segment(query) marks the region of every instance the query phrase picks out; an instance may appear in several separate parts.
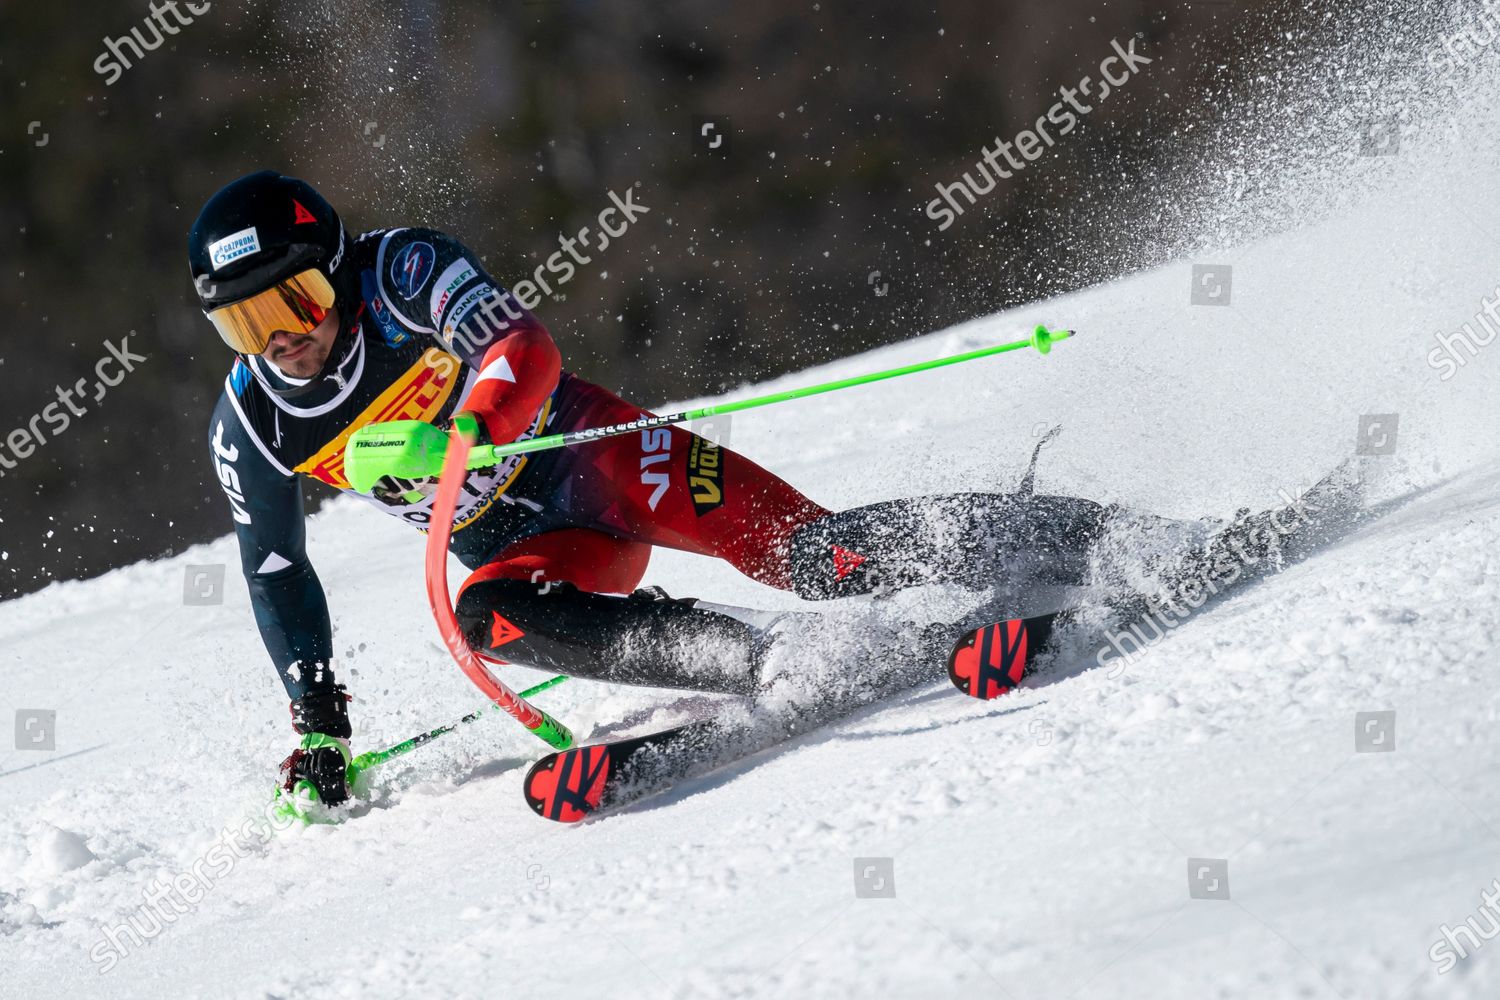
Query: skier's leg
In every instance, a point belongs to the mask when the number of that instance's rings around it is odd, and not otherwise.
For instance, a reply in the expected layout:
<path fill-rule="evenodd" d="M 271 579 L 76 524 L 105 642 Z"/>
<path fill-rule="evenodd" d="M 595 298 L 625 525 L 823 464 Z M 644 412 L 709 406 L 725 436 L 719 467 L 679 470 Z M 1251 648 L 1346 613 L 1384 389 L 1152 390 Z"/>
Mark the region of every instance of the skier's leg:
<path fill-rule="evenodd" d="M 1096 503 L 1078 498 L 965 493 L 892 500 L 830 514 L 799 528 L 791 538 L 790 569 L 796 591 L 806 599 L 825 599 L 944 581 L 982 589 L 1001 579 L 1043 585 L 1075 585 L 1083 583 L 1089 570 L 1089 552 L 1105 531 L 1112 512 Z"/>
<path fill-rule="evenodd" d="M 548 470 L 546 491 L 530 498 L 549 509 L 563 512 L 569 523 L 651 545 L 659 545 L 724 559 L 755 580 L 778 589 L 791 589 L 791 535 L 800 527 L 827 514 L 827 510 L 747 458 L 678 427 L 656 427 L 559 451 Z M 627 422 L 650 413 L 596 386 L 586 386 L 560 410 L 554 431 Z"/>
<path fill-rule="evenodd" d="M 570 520 L 630 539 L 721 558 L 759 582 L 817 600 L 943 581 L 986 587 L 1000 577 L 1069 584 L 1083 580 L 1089 550 L 1106 519 L 1105 508 L 1089 501 L 1063 497 L 1016 497 L 978 493 L 895 500 L 835 513 L 810 500 L 788 483 L 738 453 L 676 427 L 659 428 L 583 446 L 568 460 L 566 495 L 552 502 L 568 509 Z M 645 412 L 616 400 L 621 406 L 605 408 L 595 419 L 614 421 L 633 419 Z"/>
<path fill-rule="evenodd" d="M 539 535 L 509 547 L 477 571 L 462 585 L 457 606 L 457 617 L 472 647 L 499 659 L 608 682 L 748 694 L 756 688 L 757 630 L 735 617 L 698 607 L 693 600 L 669 601 L 647 591 L 630 592 L 641 580 L 649 555 L 649 546 L 586 529 L 564 529 Z"/>
<path fill-rule="evenodd" d="M 676 427 L 661 427 L 568 449 L 557 461 L 554 495 L 535 498 L 546 506 L 565 511 L 572 523 L 633 540 L 722 558 L 757 581 L 816 600 L 935 582 L 954 582 L 982 589 L 998 581 L 1069 585 L 1085 582 L 1090 551 L 1115 513 L 1091 501 L 1065 497 L 971 493 L 889 501 L 837 513 L 830 512 L 748 458 Z M 563 428 L 637 420 L 649 412 L 592 385 L 558 417 Z"/>

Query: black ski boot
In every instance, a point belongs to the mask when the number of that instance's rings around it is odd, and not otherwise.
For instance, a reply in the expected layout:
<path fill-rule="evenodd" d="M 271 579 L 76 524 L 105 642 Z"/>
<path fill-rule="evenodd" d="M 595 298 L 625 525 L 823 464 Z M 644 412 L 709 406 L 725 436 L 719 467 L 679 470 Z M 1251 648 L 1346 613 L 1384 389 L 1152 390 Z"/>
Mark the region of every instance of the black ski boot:
<path fill-rule="evenodd" d="M 493 580 L 472 584 L 461 593 L 455 614 L 472 648 L 500 660 L 612 683 L 747 695 L 759 690 L 759 664 L 768 639 L 761 628 L 726 612 L 733 610 L 688 599 L 670 599 L 658 588 L 639 590 L 627 597 L 586 593 L 569 584 L 552 582 L 544 594 L 528 581 Z"/>

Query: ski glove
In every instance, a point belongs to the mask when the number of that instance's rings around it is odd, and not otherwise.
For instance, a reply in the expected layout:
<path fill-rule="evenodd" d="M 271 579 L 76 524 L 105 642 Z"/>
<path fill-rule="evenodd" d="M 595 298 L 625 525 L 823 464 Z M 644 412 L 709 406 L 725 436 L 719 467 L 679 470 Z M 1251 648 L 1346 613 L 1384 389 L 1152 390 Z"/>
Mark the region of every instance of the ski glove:
<path fill-rule="evenodd" d="M 456 415 L 440 429 L 415 421 L 402 423 L 402 427 L 408 443 L 405 448 L 407 455 L 400 458 L 401 471 L 409 473 L 404 477 L 392 473 L 380 476 L 370 491 L 374 498 L 387 505 L 401 507 L 419 503 L 435 494 L 446 452 L 447 436 L 455 425 L 461 425 L 482 444 L 490 443 L 483 424 L 472 414 L 463 412 Z"/>
<path fill-rule="evenodd" d="M 347 770 L 351 755 L 348 742 L 352 732 L 347 706 L 350 698 L 343 685 L 336 684 L 327 690 L 307 693 L 291 702 L 293 729 L 303 737 L 298 746 L 280 765 L 281 782 L 285 792 L 295 794 L 310 786 L 319 801 L 329 805 L 343 803 L 349 796 Z"/>
<path fill-rule="evenodd" d="M 311 789 L 318 801 L 330 806 L 341 804 L 349 798 L 347 771 L 351 756 L 347 740 L 318 733 L 310 733 L 303 736 L 298 748 L 281 763 L 280 770 L 282 787 L 285 792 L 295 797 Z"/>

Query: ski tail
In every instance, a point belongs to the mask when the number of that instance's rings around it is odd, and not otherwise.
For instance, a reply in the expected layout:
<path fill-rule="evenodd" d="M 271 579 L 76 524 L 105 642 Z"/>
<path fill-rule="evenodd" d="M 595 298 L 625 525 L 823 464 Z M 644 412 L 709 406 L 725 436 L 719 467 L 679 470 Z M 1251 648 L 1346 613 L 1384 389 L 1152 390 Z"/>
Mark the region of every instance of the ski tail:
<path fill-rule="evenodd" d="M 620 803 L 625 791 L 638 780 L 665 781 L 671 772 L 694 761 L 692 755 L 680 755 L 674 760 L 672 750 L 686 744 L 703 743 L 716 727 L 716 721 L 711 719 L 636 737 L 605 743 L 588 744 L 545 755 L 530 768 L 523 783 L 525 798 L 535 813 L 542 818 L 564 823 L 576 823 L 601 810 Z"/>
<path fill-rule="evenodd" d="M 1048 649 L 1059 618 L 1059 612 L 1034 617 L 1010 619 L 984 625 L 965 634 L 955 643 L 948 657 L 948 677 L 961 692 L 981 700 L 991 700 L 1007 693 L 1020 684 L 1039 655 Z"/>
<path fill-rule="evenodd" d="M 606 788 L 613 770 L 610 748 L 606 745 L 586 745 L 560 753 L 549 755 L 532 767 L 525 778 L 524 789 L 527 802 L 539 816 L 560 822 L 571 823 L 580 821 L 602 806 Z"/>

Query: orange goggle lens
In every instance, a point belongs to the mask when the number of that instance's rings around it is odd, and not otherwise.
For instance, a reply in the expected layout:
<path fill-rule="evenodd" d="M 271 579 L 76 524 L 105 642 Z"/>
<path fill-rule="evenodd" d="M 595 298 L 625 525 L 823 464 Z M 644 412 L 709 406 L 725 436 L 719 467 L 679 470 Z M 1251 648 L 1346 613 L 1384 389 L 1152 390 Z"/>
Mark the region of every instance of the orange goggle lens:
<path fill-rule="evenodd" d="M 206 314 L 228 346 L 238 353 L 254 355 L 263 353 L 278 330 L 299 335 L 309 334 L 325 319 L 335 300 L 335 293 L 327 277 L 315 268 L 302 272 L 252 297 L 211 311 Z"/>

